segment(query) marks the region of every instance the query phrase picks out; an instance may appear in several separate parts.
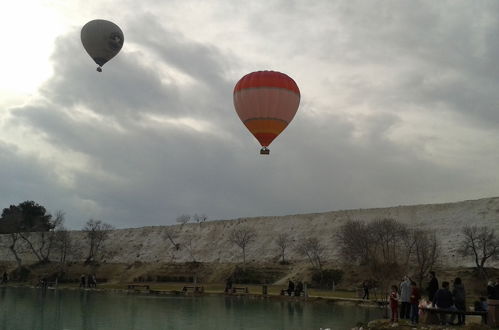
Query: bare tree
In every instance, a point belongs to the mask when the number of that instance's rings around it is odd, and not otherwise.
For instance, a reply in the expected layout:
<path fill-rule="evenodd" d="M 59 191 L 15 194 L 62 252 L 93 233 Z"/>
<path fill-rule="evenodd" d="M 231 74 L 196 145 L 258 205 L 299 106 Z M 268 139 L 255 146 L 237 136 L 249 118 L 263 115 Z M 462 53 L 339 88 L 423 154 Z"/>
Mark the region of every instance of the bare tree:
<path fill-rule="evenodd" d="M 288 233 L 283 232 L 278 235 L 275 242 L 278 247 L 280 252 L 281 262 L 281 263 L 285 264 L 285 251 L 291 246 L 292 242 L 290 234 Z"/>
<path fill-rule="evenodd" d="M 299 243 L 296 247 L 297 252 L 301 255 L 307 257 L 313 268 L 321 272 L 322 273 L 324 253 L 325 249 L 324 247 L 316 237 L 311 237 L 306 239 Z"/>
<path fill-rule="evenodd" d="M 242 249 L 243 260 L 243 264 L 246 265 L 246 249 L 248 245 L 255 241 L 257 235 L 255 229 L 249 227 L 243 226 L 245 227 L 234 228 L 230 233 L 229 237 L 229 241 L 236 245 Z"/>
<path fill-rule="evenodd" d="M 350 262 L 355 261 L 361 264 L 366 265 L 373 262 L 380 264 L 387 264 L 402 260 L 406 265 L 408 261 L 407 256 L 411 248 L 409 235 L 409 231 L 405 225 L 400 223 L 393 219 L 376 219 L 368 223 L 358 221 L 349 221 L 339 228 L 336 238 L 340 247 L 340 253 L 342 257 Z"/>
<path fill-rule="evenodd" d="M 65 264 L 67 260 L 68 256 L 72 251 L 73 247 L 69 231 L 66 228 L 62 227 L 55 232 L 55 243 L 54 250 L 58 258 L 58 262 L 61 264 Z"/>
<path fill-rule="evenodd" d="M 54 246 L 56 238 L 56 231 L 59 227 L 63 226 L 65 216 L 64 212 L 60 210 L 56 212 L 55 217 L 51 218 L 50 223 L 50 227 L 48 231 L 34 232 L 20 232 L 19 236 L 25 241 L 26 245 L 42 264 L 50 261 L 50 255 Z"/>
<path fill-rule="evenodd" d="M 164 238 L 170 241 L 175 250 L 179 250 L 180 248 L 180 244 L 176 242 L 176 240 L 178 235 L 178 231 L 176 227 L 174 226 L 168 226 L 163 229 L 163 232 Z"/>
<path fill-rule="evenodd" d="M 85 225 L 83 229 L 86 235 L 87 241 L 88 239 L 89 248 L 87 256 L 85 263 L 90 263 L 95 262 L 100 254 L 102 254 L 103 243 L 109 238 L 110 231 L 114 229 L 112 225 L 105 223 L 100 220 L 96 220 L 90 219 Z"/>
<path fill-rule="evenodd" d="M 433 269 L 440 255 L 440 245 L 435 235 L 427 231 L 416 229 L 411 232 L 412 250 L 411 256 L 412 264 L 414 266 L 416 278 L 417 278 L 419 287 L 421 287 L 423 279 L 430 270 Z"/>
<path fill-rule="evenodd" d="M 464 237 L 459 251 L 462 256 L 473 258 L 477 269 L 482 276 L 487 277 L 488 275 L 485 266 L 486 262 L 490 259 L 495 260 L 499 260 L 499 238 L 496 237 L 494 229 L 485 226 L 481 227 L 475 226 L 465 226 L 462 230 Z"/>
<path fill-rule="evenodd" d="M 387 218 L 377 219 L 369 223 L 367 226 L 371 240 L 371 259 L 374 255 L 384 264 L 394 263 L 392 261 L 408 260 L 403 256 L 406 256 L 408 251 L 405 248 L 409 239 L 409 232 L 406 226 L 393 219 Z"/>
<path fill-rule="evenodd" d="M 398 278 L 407 271 L 409 256 L 413 248 L 407 227 L 393 219 L 376 219 L 368 223 L 357 221 L 349 221 L 341 227 L 336 237 L 340 247 L 340 254 L 343 260 L 347 262 L 357 262 L 367 267 L 370 279 L 377 283 L 376 286 L 382 290 L 382 297 L 384 297 L 393 280 Z"/>
<path fill-rule="evenodd" d="M 350 220 L 340 227 L 336 235 L 336 238 L 340 247 L 340 254 L 344 259 L 362 264 L 366 264 L 370 261 L 371 251 L 373 249 L 372 244 L 372 238 L 366 223 L 359 221 L 354 221 Z"/>
<path fill-rule="evenodd" d="M 10 250 L 14 257 L 19 268 L 20 267 L 22 266 L 22 260 L 18 254 L 19 246 L 18 241 L 19 243 L 19 234 L 17 233 L 11 233 L 10 235 L 9 233 L 10 239 L 9 250 Z"/>
<path fill-rule="evenodd" d="M 178 217 L 177 216 L 176 222 L 182 225 L 186 224 L 187 223 L 191 220 L 191 216 L 186 214 L 183 214 Z"/>
<path fill-rule="evenodd" d="M 186 234 L 184 237 L 184 241 L 185 243 L 183 244 L 186 248 L 190 256 L 191 256 L 192 262 L 196 262 L 195 253 L 193 245 L 193 241 L 195 240 L 195 236 L 192 234 Z"/>
<path fill-rule="evenodd" d="M 45 207 L 32 201 L 25 201 L 16 206 L 12 204 L 9 208 L 4 208 L 2 212 L 2 225 L 10 235 L 11 241 L 9 248 L 14 255 L 16 261 L 20 266 L 21 262 L 17 249 L 21 246 L 27 249 L 37 258 L 39 262 L 48 262 L 53 239 L 51 233 L 60 219 L 51 217 L 53 216 L 47 213 Z M 64 214 L 60 211 L 56 214 L 60 216 Z M 24 244 L 19 244 L 21 242 Z"/>
<path fill-rule="evenodd" d="M 56 225 L 54 233 L 54 239 L 53 250 L 57 257 L 57 261 L 62 265 L 66 264 L 67 259 L 71 256 L 76 259 L 80 259 L 82 256 L 78 252 L 74 243 L 71 239 L 70 233 L 64 225 L 63 220 Z M 60 218 L 60 216 L 56 216 L 56 218 Z"/>
<path fill-rule="evenodd" d="M 208 218 L 206 214 L 202 214 L 198 215 L 199 214 L 194 214 L 193 219 L 195 221 L 198 223 L 204 223 L 207 219 Z"/>

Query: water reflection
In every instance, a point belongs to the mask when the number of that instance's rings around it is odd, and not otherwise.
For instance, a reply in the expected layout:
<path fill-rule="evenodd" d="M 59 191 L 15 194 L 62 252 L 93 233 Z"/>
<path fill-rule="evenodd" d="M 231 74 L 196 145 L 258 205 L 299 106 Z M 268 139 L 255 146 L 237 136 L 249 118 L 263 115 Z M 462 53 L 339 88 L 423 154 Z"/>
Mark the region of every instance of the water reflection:
<path fill-rule="evenodd" d="M 298 301 L 235 297 L 210 296 L 202 297 L 163 297 L 144 295 L 134 295 L 103 293 L 81 290 L 55 290 L 0 288 L 0 324 L 2 329 L 70 330 L 117 329 L 139 329 L 143 330 L 154 329 L 239 329 L 249 330 L 272 329 L 311 329 L 316 330 L 320 328 L 347 329 L 359 322 L 380 317 L 381 311 L 377 309 L 324 303 L 305 303 Z"/>

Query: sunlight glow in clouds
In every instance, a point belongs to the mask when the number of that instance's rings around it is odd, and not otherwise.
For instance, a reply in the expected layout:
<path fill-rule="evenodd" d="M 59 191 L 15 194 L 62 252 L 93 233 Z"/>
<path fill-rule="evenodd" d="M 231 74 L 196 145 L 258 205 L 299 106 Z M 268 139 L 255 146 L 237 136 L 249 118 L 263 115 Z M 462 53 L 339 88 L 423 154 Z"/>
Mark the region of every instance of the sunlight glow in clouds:
<path fill-rule="evenodd" d="M 0 40 L 2 40 L 2 50 L 0 54 L 0 63 L 2 63 L 2 70 L 0 82 L 0 95 L 9 93 L 28 94 L 36 92 L 38 86 L 52 74 L 52 65 L 48 60 L 54 48 L 54 40 L 58 37 L 63 26 L 57 13 L 50 7 L 45 6 L 43 1 L 29 1 L 1 1 L 0 6 Z"/>

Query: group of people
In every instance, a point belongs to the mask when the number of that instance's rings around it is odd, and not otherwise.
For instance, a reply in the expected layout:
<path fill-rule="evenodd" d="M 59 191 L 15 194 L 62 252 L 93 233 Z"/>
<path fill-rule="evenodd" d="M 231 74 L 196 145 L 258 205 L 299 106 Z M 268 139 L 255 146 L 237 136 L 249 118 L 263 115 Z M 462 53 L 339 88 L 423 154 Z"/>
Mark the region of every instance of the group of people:
<path fill-rule="evenodd" d="M 449 281 L 443 281 L 440 289 L 438 286 L 438 281 L 433 271 L 430 274 L 431 279 L 428 287 L 429 299 L 432 307 L 436 307 L 440 309 L 445 309 L 462 312 L 463 313 L 457 313 L 458 320 L 457 325 L 461 325 L 465 324 L 466 300 L 465 288 L 460 277 L 458 277 L 453 280 L 452 290 L 451 290 Z M 447 313 L 440 313 L 439 316 L 441 324 L 454 324 L 456 314 L 453 314 L 449 321 Z"/>
<path fill-rule="evenodd" d="M 428 294 L 428 302 L 421 301 L 421 291 L 415 282 L 410 280 L 406 275 L 399 286 L 395 285 L 392 286 L 389 298 L 392 313 L 391 318 L 391 322 L 398 322 L 398 319 L 409 319 L 413 325 L 419 323 L 419 307 L 429 307 L 462 312 L 462 313 L 453 313 L 449 320 L 447 313 L 438 313 L 440 324 L 455 324 L 454 322 L 457 314 L 457 321 L 456 325 L 463 325 L 465 322 L 466 300 L 465 288 L 460 277 L 454 279 L 451 289 L 449 281 L 443 281 L 440 288 L 435 272 L 431 271 L 429 274 L 430 279 L 426 290 Z"/>
<path fill-rule="evenodd" d="M 80 283 L 79 287 L 82 288 L 96 288 L 97 284 L 96 274 L 88 275 L 82 274 L 80 277 Z"/>
<path fill-rule="evenodd" d="M 398 322 L 399 316 L 400 313 L 400 319 L 410 319 L 412 324 L 417 324 L 419 321 L 419 304 L 421 297 L 421 292 L 415 281 L 410 280 L 409 276 L 405 276 L 399 286 L 395 285 L 392 285 L 390 294 L 389 296 L 391 312 L 391 322 Z M 400 312 L 399 309 L 399 304 L 400 306 Z"/>
<path fill-rule="evenodd" d="M 288 287 L 286 290 L 282 290 L 281 293 L 281 295 L 296 296 L 301 296 L 301 295 L 304 291 L 303 292 L 304 289 L 303 282 L 299 281 L 295 286 L 295 283 L 290 279 L 288 283 Z"/>

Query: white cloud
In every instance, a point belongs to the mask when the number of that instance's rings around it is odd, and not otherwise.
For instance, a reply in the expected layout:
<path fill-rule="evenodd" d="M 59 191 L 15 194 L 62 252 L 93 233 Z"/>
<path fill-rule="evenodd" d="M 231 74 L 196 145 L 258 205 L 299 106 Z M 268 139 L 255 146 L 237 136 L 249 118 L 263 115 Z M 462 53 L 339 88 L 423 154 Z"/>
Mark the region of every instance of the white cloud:
<path fill-rule="evenodd" d="M 499 177 L 496 173 L 498 141 L 497 59 L 499 51 L 497 40 L 499 6 L 494 2 L 366 1 L 257 1 L 243 6 L 226 2 L 172 1 L 162 5 L 153 1 L 107 1 L 98 2 L 44 3 L 40 20 L 53 19 L 59 36 L 53 45 L 53 31 L 48 34 L 52 62 L 47 62 L 47 50 L 40 50 L 37 58 L 53 75 L 34 70 L 28 75 L 33 96 L 28 98 L 23 91 L 8 90 L 0 102 L 0 157 L 7 165 L 0 167 L 1 188 L 0 203 L 6 206 L 29 198 L 45 204 L 50 209 L 64 209 L 75 227 L 91 217 L 109 221 L 119 227 L 172 222 L 181 213 L 205 213 L 212 218 L 283 214 L 476 198 L 495 194 L 499 188 Z M 232 87 L 243 74 L 260 69 L 281 70 L 297 80 L 303 100 L 295 119 L 271 147 L 270 157 L 258 156 L 259 146 L 236 116 L 232 103 Z M 108 18 L 119 24 L 125 33 L 125 47 L 99 74 L 79 43 L 79 26 L 94 18 Z M 0 86 L 9 86 L 9 81 L 0 76 Z"/>

